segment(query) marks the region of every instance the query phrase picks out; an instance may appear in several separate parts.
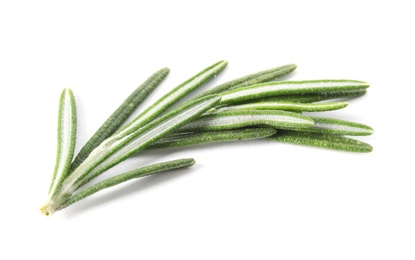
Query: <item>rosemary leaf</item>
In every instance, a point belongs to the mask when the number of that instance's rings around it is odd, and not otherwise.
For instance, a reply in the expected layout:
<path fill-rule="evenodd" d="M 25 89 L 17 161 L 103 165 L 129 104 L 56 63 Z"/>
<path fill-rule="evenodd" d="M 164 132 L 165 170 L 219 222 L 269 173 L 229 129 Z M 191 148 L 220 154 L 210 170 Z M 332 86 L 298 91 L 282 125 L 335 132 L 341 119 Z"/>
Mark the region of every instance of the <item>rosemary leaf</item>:
<path fill-rule="evenodd" d="M 358 152 L 364 153 L 373 151 L 373 147 L 368 144 L 354 139 L 329 134 L 317 133 L 310 133 L 291 131 L 285 131 L 279 131 L 276 135 L 267 138 L 267 139 L 279 142 L 311 146 L 341 151 Z"/>
<path fill-rule="evenodd" d="M 127 119 L 134 111 L 148 96 L 165 78 L 169 72 L 169 68 L 163 68 L 158 71 L 151 76 L 141 85 L 136 89 L 130 95 L 113 113 L 103 124 L 88 141 L 83 147 L 78 154 L 71 165 L 71 171 L 78 167 L 87 157 L 92 151 L 95 148 L 114 133 Z"/>
<path fill-rule="evenodd" d="M 245 129 L 240 129 L 228 131 L 213 131 L 190 133 L 179 133 L 171 134 L 166 137 L 161 139 L 148 149 L 154 149 L 175 147 L 179 147 L 196 145 L 209 143 L 226 142 L 234 141 L 247 140 L 258 139 L 274 135 L 276 132 L 276 130 L 272 128 L 249 128 Z"/>
<path fill-rule="evenodd" d="M 298 67 L 294 64 L 290 64 L 278 67 L 266 71 L 260 72 L 254 74 L 248 75 L 246 79 L 241 79 L 241 82 L 238 82 L 238 84 L 235 84 L 228 89 L 228 90 L 232 90 L 259 84 L 268 82 L 278 80 L 286 76 L 295 70 Z"/>
<path fill-rule="evenodd" d="M 284 101 L 277 101 L 269 102 L 257 102 L 239 105 L 230 106 L 222 107 L 212 111 L 216 113 L 219 112 L 241 110 L 282 110 L 300 112 L 317 112 L 335 110 L 343 108 L 349 104 L 346 102 L 331 102 L 309 103 L 290 102 Z"/>
<path fill-rule="evenodd" d="M 73 93 L 69 88 L 65 88 L 62 92 L 60 99 L 59 107 L 58 124 L 58 146 L 57 151 L 56 162 L 53 175 L 52 180 L 49 191 L 49 197 L 53 196 L 56 192 L 60 188 L 61 184 L 68 174 L 70 167 L 71 162 L 74 154 L 75 145 L 76 141 L 76 126 L 77 122 L 76 109 L 76 105 Z"/>
<path fill-rule="evenodd" d="M 222 95 L 221 106 L 244 102 L 257 99 L 282 95 L 305 94 L 314 93 L 335 92 L 339 92 L 361 90 L 368 88 L 369 84 L 361 81 L 349 80 L 314 80 L 310 81 L 294 81 L 274 82 L 261 84 L 237 89 L 225 92 L 220 95 Z"/>
<path fill-rule="evenodd" d="M 233 111 L 229 111 L 204 115 L 183 126 L 180 130 L 182 132 L 190 131 L 211 130 L 217 131 L 234 129 L 251 126 L 265 126 L 263 125 L 274 127 L 278 129 L 304 128 L 311 127 L 314 122 L 310 117 L 296 113 L 287 111 L 275 110 L 274 111 L 268 110 L 237 110 Z"/>
<path fill-rule="evenodd" d="M 221 61 L 216 63 L 205 69 L 186 81 L 175 88 L 166 94 L 149 107 L 119 131 L 117 136 L 126 134 L 131 133 L 148 123 L 175 104 L 181 100 L 182 98 L 214 77 L 219 73 L 226 67 L 227 63 L 226 61 Z"/>
<path fill-rule="evenodd" d="M 309 132 L 323 133 L 328 134 L 342 135 L 361 136 L 369 135 L 373 134 L 373 129 L 369 126 L 359 123 L 342 120 L 332 118 L 318 117 L 310 116 L 314 121 L 314 125 L 311 127 L 298 129 L 298 131 Z"/>
<path fill-rule="evenodd" d="M 219 85 L 211 89 L 204 92 L 197 97 L 199 97 L 208 95 L 215 94 L 225 91 L 244 87 L 262 83 L 267 82 L 281 78 L 287 75 L 296 69 L 297 66 L 294 64 L 288 64 L 290 65 L 285 65 L 270 69 L 258 72 L 253 74 L 247 75 Z"/>
<path fill-rule="evenodd" d="M 59 210 L 67 207 L 72 204 L 92 195 L 99 191 L 116 185 L 130 180 L 152 175 L 163 172 L 171 170 L 183 168 L 192 166 L 195 162 L 194 159 L 180 159 L 178 160 L 168 161 L 156 164 L 145 166 L 107 179 L 89 187 L 85 189 L 74 195 L 62 204 L 58 209 Z"/>
<path fill-rule="evenodd" d="M 259 101 L 270 102 L 276 101 L 283 102 L 281 101 L 288 102 L 294 102 L 309 103 L 323 101 L 327 100 L 342 99 L 350 99 L 359 97 L 363 95 L 368 91 L 364 90 L 355 90 L 353 91 L 346 91 L 330 92 L 326 92 L 306 94 L 285 95 L 281 95 L 281 96 L 262 99 Z"/>

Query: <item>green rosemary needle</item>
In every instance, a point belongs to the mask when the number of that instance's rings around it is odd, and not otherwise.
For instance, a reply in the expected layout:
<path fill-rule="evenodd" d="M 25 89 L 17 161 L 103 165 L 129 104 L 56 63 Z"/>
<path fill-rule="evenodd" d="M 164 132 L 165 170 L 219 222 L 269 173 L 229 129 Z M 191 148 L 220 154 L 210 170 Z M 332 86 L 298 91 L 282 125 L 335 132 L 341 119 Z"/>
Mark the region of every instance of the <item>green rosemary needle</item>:
<path fill-rule="evenodd" d="M 148 149 L 153 149 L 179 147 L 190 146 L 211 143 L 225 142 L 247 140 L 258 139 L 263 138 L 274 135 L 278 130 L 271 128 L 248 128 L 246 129 L 239 129 L 227 131 L 209 131 L 201 132 L 181 133 L 177 133 L 171 134 L 166 137 L 161 139 Z"/>
<path fill-rule="evenodd" d="M 365 89 L 369 87 L 369 84 L 361 81 L 349 80 L 312 80 L 310 81 L 292 81 L 274 82 L 261 84 L 237 89 L 225 92 L 221 94 L 222 98 L 221 105 L 227 105 L 245 102 L 252 100 L 269 97 L 273 97 L 281 95 L 306 94 L 315 93 L 352 91 Z"/>
<path fill-rule="evenodd" d="M 369 126 L 359 123 L 342 120 L 331 118 L 319 117 L 311 116 L 312 120 L 314 121 L 314 125 L 308 128 L 304 128 L 298 129 L 298 131 L 323 133 L 328 134 L 341 135 L 362 136 L 369 135 L 373 134 L 373 129 Z"/>
<path fill-rule="evenodd" d="M 209 90 L 204 91 L 203 93 L 198 96 L 199 97 L 213 94 L 217 94 L 225 91 L 244 87 L 262 83 L 267 82 L 281 78 L 289 74 L 296 69 L 297 66 L 294 64 L 290 64 L 288 65 L 280 66 L 278 67 L 262 71 L 241 77 L 227 82 L 219 85 Z"/>
<path fill-rule="evenodd" d="M 260 99 L 257 101 L 270 102 L 278 101 L 281 102 L 290 102 L 309 103 L 329 100 L 342 99 L 350 99 L 360 97 L 368 92 L 364 89 L 361 90 L 345 91 L 327 92 L 313 93 L 301 94 L 287 95 L 283 95 L 276 97 L 266 98 Z"/>
<path fill-rule="evenodd" d="M 319 133 L 309 133 L 283 130 L 278 132 L 277 134 L 271 137 L 266 138 L 273 141 L 294 144 L 317 147 L 328 149 L 343 151 L 354 152 L 359 152 L 363 153 L 370 152 L 374 149 L 369 144 L 356 140 L 349 138 L 329 134 Z"/>
<path fill-rule="evenodd" d="M 270 126 L 278 129 L 305 128 L 311 127 L 315 122 L 310 117 L 297 113 L 287 111 L 275 110 L 274 111 L 268 110 L 236 110 L 234 111 L 228 111 L 204 115 L 183 126 L 180 130 L 181 132 L 189 131 L 212 130 L 218 131 L 225 130 L 236 129 L 251 126 Z"/>
<path fill-rule="evenodd" d="M 107 179 L 91 186 L 77 193 L 64 202 L 58 209 L 59 210 L 63 209 L 70 205 L 94 194 L 99 191 L 116 185 L 130 180 L 152 175 L 163 172 L 171 170 L 183 168 L 192 166 L 195 162 L 194 159 L 180 159 L 178 160 L 168 161 L 156 164 L 145 166 L 138 169 L 127 172 Z"/>
<path fill-rule="evenodd" d="M 275 101 L 273 102 L 257 102 L 245 104 L 237 105 L 222 107 L 212 111 L 216 113 L 219 112 L 241 110 L 282 110 L 300 112 L 318 112 L 336 110 L 346 107 L 349 104 L 346 102 L 329 102 L 309 103 L 305 103 L 282 101 Z"/>
<path fill-rule="evenodd" d="M 76 141 L 76 126 L 77 122 L 76 111 L 76 105 L 73 93 L 69 88 L 63 89 L 60 99 L 59 107 L 58 124 L 58 144 L 56 160 L 55 167 L 49 191 L 49 197 L 52 197 L 59 189 L 62 183 L 68 174 L 70 169 L 70 165 L 74 154 L 75 145 Z"/>

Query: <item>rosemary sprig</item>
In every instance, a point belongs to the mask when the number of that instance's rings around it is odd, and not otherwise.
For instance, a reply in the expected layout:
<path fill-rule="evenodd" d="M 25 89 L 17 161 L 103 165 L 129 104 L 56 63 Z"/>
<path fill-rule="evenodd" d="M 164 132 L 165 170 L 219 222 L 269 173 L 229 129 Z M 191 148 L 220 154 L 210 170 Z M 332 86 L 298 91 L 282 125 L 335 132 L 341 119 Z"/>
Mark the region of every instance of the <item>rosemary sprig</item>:
<path fill-rule="evenodd" d="M 79 191 L 87 183 L 107 170 L 142 150 L 169 147 L 179 147 L 200 144 L 264 138 L 275 141 L 321 147 L 338 150 L 357 152 L 368 152 L 372 150 L 371 145 L 340 135 L 371 135 L 374 129 L 366 125 L 337 119 L 302 115 L 301 112 L 316 112 L 340 109 L 347 106 L 347 102 L 318 102 L 332 99 L 353 98 L 364 94 L 369 86 L 366 82 L 351 80 L 324 80 L 268 82 L 287 75 L 295 69 L 296 65 L 287 65 L 249 75 L 220 85 L 178 105 L 179 101 L 223 70 L 228 62 L 220 61 L 200 72 L 169 92 L 119 130 L 118 129 L 145 98 L 167 75 L 169 69 L 163 69 L 157 72 L 131 94 L 101 127 L 85 146 L 72 164 L 72 171 L 69 170 L 74 150 L 76 126 L 76 109 L 72 92 L 68 88 L 63 91 L 60 102 L 58 132 L 58 150 L 56 164 L 48 199 L 41 209 L 42 214 L 49 215 L 99 191 L 129 180 L 168 170 L 191 166 L 195 163 L 193 159 L 176 160 L 143 167 L 108 179 Z"/>

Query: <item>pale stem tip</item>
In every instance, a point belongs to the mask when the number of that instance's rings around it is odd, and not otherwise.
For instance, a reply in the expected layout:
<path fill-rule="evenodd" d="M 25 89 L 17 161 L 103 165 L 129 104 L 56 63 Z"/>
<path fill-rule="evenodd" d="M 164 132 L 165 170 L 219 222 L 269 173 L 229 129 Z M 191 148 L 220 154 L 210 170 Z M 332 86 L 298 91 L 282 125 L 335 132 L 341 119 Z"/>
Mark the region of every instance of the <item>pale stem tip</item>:
<path fill-rule="evenodd" d="M 54 207 L 50 204 L 52 203 L 47 203 L 41 207 L 40 210 L 41 213 L 46 216 L 52 216 L 55 211 L 56 211 Z"/>

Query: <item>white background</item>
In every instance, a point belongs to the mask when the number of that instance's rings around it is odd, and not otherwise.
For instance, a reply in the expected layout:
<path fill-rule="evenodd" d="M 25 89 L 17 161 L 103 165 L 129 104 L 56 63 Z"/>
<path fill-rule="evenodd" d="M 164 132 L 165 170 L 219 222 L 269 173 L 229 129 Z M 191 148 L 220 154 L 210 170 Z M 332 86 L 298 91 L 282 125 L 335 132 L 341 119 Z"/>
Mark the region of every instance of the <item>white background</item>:
<path fill-rule="evenodd" d="M 320 259 L 415 259 L 415 182 L 413 162 L 414 133 L 413 128 L 414 50 L 413 27 L 415 20 L 410 1 L 181 1 L 169 1 L 26 1 L 0 1 L 0 61 L 2 161 L 0 197 L 1 202 L 0 259 Z M 172 71 L 167 79 L 151 96 L 145 106 L 200 70 L 222 59 L 229 61 L 228 68 L 207 87 L 250 73 L 284 64 L 295 63 L 299 68 L 288 79 L 355 79 L 369 82 L 371 86 L 367 95 L 354 101 L 344 110 L 329 113 L 334 117 L 368 124 L 376 130 L 374 135 L 360 139 L 373 145 L 374 151 L 368 154 L 355 154 L 260 141 L 254 141 L 145 153 L 117 167 L 102 177 L 106 177 L 145 164 L 192 156 L 198 163 L 192 168 L 134 181 L 106 190 L 48 218 L 41 215 L 38 210 L 45 198 L 55 162 L 57 108 L 60 91 L 68 86 L 75 92 L 78 108 L 78 150 L 129 93 L 156 70 L 167 65 Z"/>

